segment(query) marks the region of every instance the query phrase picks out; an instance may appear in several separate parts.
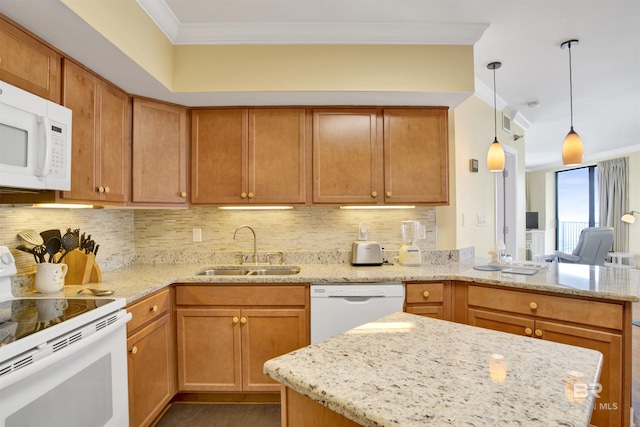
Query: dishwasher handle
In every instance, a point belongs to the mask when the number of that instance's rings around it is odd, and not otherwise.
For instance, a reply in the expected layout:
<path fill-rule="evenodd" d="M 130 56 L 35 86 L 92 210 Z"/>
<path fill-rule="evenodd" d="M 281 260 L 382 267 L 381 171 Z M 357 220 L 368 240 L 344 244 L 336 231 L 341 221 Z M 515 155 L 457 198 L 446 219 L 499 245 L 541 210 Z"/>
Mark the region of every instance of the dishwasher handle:
<path fill-rule="evenodd" d="M 371 295 L 367 296 L 329 296 L 330 299 L 340 299 L 344 300 L 349 303 L 365 303 L 370 300 L 376 298 L 384 298 L 384 296 L 382 295 Z"/>

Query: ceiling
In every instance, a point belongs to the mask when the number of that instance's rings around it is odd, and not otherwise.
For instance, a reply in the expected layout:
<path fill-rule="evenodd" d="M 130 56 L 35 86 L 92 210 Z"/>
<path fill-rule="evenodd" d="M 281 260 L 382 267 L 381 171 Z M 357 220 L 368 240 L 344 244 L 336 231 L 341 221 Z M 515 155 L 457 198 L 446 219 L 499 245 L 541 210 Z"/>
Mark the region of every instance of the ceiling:
<path fill-rule="evenodd" d="M 561 166 L 560 147 L 569 127 L 569 50 L 559 48 L 562 42 L 579 38 L 580 44 L 572 48 L 574 126 L 585 144 L 585 162 L 640 150 L 640 1 L 636 0 L 342 0 L 136 0 L 174 44 L 468 44 L 473 44 L 477 95 L 492 105 L 493 75 L 486 64 L 501 61 L 503 66 L 495 72 L 499 107 L 505 106 L 516 123 L 525 129 L 525 136 L 515 142 L 525 145 L 525 164 L 529 171 Z M 410 94 L 394 93 L 392 101 L 370 94 L 311 94 L 279 93 L 227 94 L 227 98 L 217 96 L 215 104 L 204 94 L 175 94 L 169 92 L 98 34 L 87 31 L 87 25 L 58 0 L 0 0 L 0 11 L 129 92 L 188 105 L 263 105 L 343 103 L 415 105 Z M 487 135 L 488 145 L 493 135 Z"/>

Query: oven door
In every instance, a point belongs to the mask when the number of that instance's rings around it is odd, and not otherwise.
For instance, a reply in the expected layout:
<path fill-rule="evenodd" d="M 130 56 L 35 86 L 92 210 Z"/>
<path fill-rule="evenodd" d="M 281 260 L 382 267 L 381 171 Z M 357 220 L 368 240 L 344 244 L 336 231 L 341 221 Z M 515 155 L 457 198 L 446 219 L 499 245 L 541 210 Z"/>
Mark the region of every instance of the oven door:
<path fill-rule="evenodd" d="M 25 426 L 60 426 L 71 427 L 104 426 L 119 427 L 128 425 L 128 399 L 126 337 L 126 323 L 132 316 L 122 310 L 123 315 L 114 322 L 88 337 L 70 345 L 0 378 L 0 427 Z"/>

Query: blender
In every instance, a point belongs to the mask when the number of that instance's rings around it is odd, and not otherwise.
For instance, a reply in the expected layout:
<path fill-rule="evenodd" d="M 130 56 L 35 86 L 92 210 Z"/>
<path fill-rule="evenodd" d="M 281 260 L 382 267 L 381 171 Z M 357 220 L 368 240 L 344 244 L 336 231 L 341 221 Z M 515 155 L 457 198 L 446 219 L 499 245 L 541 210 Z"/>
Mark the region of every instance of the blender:
<path fill-rule="evenodd" d="M 399 253 L 399 264 L 405 266 L 421 266 L 421 253 L 419 248 L 415 242 L 420 238 L 421 232 L 421 225 L 419 221 L 402 221 L 401 223 L 402 237 L 405 244 L 401 246 Z"/>

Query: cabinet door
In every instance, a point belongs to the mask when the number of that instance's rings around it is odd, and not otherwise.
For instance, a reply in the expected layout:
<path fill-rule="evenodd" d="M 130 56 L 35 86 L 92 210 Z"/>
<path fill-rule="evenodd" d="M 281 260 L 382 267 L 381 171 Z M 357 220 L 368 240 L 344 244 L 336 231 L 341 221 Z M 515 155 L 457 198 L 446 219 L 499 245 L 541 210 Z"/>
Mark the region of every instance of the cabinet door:
<path fill-rule="evenodd" d="M 186 134 L 187 110 L 184 108 L 152 101 L 133 98 L 132 183 L 132 203 L 145 203 L 179 205 L 187 205 L 187 146 Z"/>
<path fill-rule="evenodd" d="M 33 37 L 17 28 L 0 17 L 0 80 L 57 103 L 60 103 L 60 77 L 59 73 L 60 65 L 60 55 Z"/>
<path fill-rule="evenodd" d="M 64 60 L 64 73 L 62 101 L 64 106 L 72 110 L 72 155 L 71 190 L 62 192 L 62 198 L 87 201 L 94 201 L 100 199 L 97 191 L 99 170 L 96 163 L 97 157 L 98 143 L 100 136 L 100 90 L 101 80 L 96 76 L 70 61 Z"/>
<path fill-rule="evenodd" d="M 543 339 L 599 351 L 603 356 L 603 362 L 600 383 L 603 389 L 598 393 L 600 398 L 596 400 L 591 422 L 595 426 L 610 426 L 625 425 L 623 417 L 627 417 L 629 412 L 623 403 L 623 375 L 622 371 L 623 363 L 623 354 L 622 335 L 594 330 L 589 328 L 566 325 L 548 321 L 536 321 L 536 331 Z"/>
<path fill-rule="evenodd" d="M 241 360 L 241 329 L 239 324 L 240 310 L 236 309 L 176 309 L 177 323 L 178 385 L 179 391 L 241 391 L 242 387 Z"/>
<path fill-rule="evenodd" d="M 478 309 L 468 309 L 467 316 L 468 324 L 471 325 L 493 330 L 510 333 L 518 335 L 532 336 L 534 330 L 535 324 L 534 320 L 528 318 L 512 315 L 492 312 Z"/>
<path fill-rule="evenodd" d="M 173 397 L 173 344 L 169 315 L 165 315 L 129 337 L 127 341 L 128 355 L 129 401 L 129 418 L 131 427 L 148 426 Z"/>
<path fill-rule="evenodd" d="M 129 165 L 129 98 L 127 94 L 112 85 L 103 82 L 101 96 L 100 146 L 98 163 L 100 168 L 99 191 L 101 200 L 116 202 L 127 202 L 130 170 Z"/>
<path fill-rule="evenodd" d="M 405 312 L 409 313 L 437 319 L 445 320 L 443 305 L 420 306 L 422 305 L 410 305 L 412 306 L 407 306 Z"/>
<path fill-rule="evenodd" d="M 434 108 L 432 109 L 384 109 L 384 203 L 419 203 L 439 205 L 445 205 L 449 202 L 448 179 L 448 149 L 447 108 Z"/>
<path fill-rule="evenodd" d="M 242 334 L 242 357 L 243 391 L 280 391 L 280 384 L 263 374 L 263 365 L 268 360 L 297 349 L 309 344 L 307 329 L 306 313 L 305 309 L 243 309 L 241 321 L 245 318 L 246 322 L 241 323 Z"/>
<path fill-rule="evenodd" d="M 192 112 L 191 161 L 192 169 L 191 174 L 191 203 L 221 203 L 245 203 L 247 199 L 247 156 L 248 144 L 247 127 L 248 113 L 246 109 L 219 109 L 217 110 L 196 110 Z"/>
<path fill-rule="evenodd" d="M 249 111 L 249 118 L 248 197 L 250 202 L 261 203 L 288 203 L 297 204 L 305 202 L 306 190 L 305 182 L 306 172 L 306 118 L 304 109 L 255 109 Z"/>
<path fill-rule="evenodd" d="M 313 203 L 352 204 L 373 204 L 383 199 L 379 194 L 379 174 L 382 170 L 382 125 L 378 109 L 356 109 L 324 110 L 313 110 Z"/>

